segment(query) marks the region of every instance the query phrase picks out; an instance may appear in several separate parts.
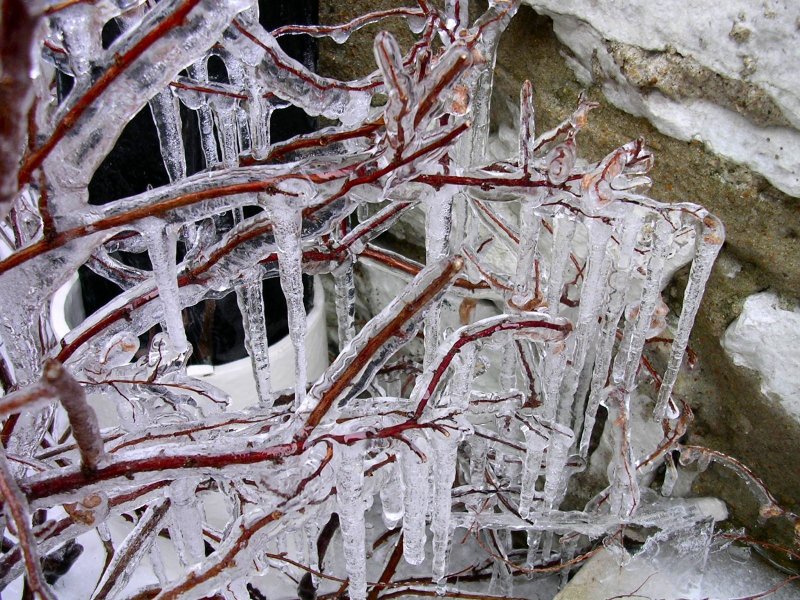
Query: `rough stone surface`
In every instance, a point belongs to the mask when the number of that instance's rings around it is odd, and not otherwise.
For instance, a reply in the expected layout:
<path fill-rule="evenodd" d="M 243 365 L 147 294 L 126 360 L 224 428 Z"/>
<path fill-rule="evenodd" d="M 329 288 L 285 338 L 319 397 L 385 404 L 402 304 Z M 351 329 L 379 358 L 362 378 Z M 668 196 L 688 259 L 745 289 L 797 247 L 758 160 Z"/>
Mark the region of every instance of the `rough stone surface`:
<path fill-rule="evenodd" d="M 740 313 L 748 296 L 770 289 L 793 302 L 800 289 L 800 214 L 797 127 L 800 122 L 800 72 L 796 68 L 799 4 L 734 0 L 723 5 L 706 2 L 675 2 L 559 0 L 529 0 L 540 12 L 523 5 L 500 44 L 493 101 L 493 120 L 502 135 L 504 124 L 513 124 L 520 86 L 526 78 L 534 82 L 538 130 L 548 129 L 571 112 L 582 89 L 601 103 L 578 138 L 581 155 L 595 161 L 627 141 L 643 135 L 656 155 L 651 196 L 666 201 L 694 200 L 721 217 L 727 229 L 727 241 L 708 286 L 690 344 L 700 359 L 694 370 L 684 373 L 676 392 L 690 402 L 696 416 L 688 441 L 713 447 L 741 459 L 758 473 L 785 506 L 800 511 L 800 424 L 778 403 L 761 393 L 758 373 L 736 365 L 720 346 L 723 334 Z M 688 139 L 640 108 L 648 97 L 675 109 L 673 117 L 700 120 L 700 125 L 733 133 L 726 139 L 740 142 L 751 155 L 760 152 L 757 139 L 791 136 L 792 144 L 779 151 L 770 170 L 761 169 L 753 160 L 735 160 L 705 139 Z M 724 498 L 738 522 L 752 527 L 757 521 L 757 509 L 742 480 L 714 466 L 696 479 L 694 493 Z M 339 53 L 332 43 L 321 48 L 322 68 L 328 73 L 353 79 L 374 70 L 370 39 L 378 27 L 373 27 Z M 397 5 L 392 2 L 355 1 L 345 4 L 327 0 L 321 4 L 321 16 L 328 22 L 342 22 L 362 12 Z M 564 46 L 566 22 L 592 28 L 598 46 L 584 49 Z M 678 312 L 688 271 L 679 271 L 665 296 L 674 313 Z M 754 534 L 785 542 L 792 537 L 785 524 L 772 520 Z M 404 249 L 414 251 L 413 227 L 408 226 Z M 705 115 L 685 109 L 699 106 L 709 110 Z M 715 114 L 725 116 L 723 121 L 710 120 Z M 578 58 L 589 56 L 584 67 Z"/>

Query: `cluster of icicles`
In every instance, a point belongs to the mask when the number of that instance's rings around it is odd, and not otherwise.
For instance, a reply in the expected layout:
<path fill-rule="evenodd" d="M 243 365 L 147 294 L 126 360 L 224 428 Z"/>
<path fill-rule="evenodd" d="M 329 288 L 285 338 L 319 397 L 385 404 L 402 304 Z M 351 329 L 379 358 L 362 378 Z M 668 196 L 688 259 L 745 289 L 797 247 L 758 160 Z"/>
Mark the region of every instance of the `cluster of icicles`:
<path fill-rule="evenodd" d="M 384 566 L 369 564 L 367 535 L 378 521 L 371 501 L 378 496 L 385 528 L 400 530 L 406 565 L 423 565 L 440 593 L 458 583 L 447 575 L 465 566 L 454 531 L 491 541 L 491 594 L 510 595 L 516 571 L 570 562 L 578 552 L 626 524 L 670 530 L 704 518 L 680 502 L 655 501 L 643 485 L 666 460 L 668 481 L 676 478 L 671 456 L 686 412 L 672 395 L 701 295 L 724 235 L 720 221 L 696 204 L 662 204 L 641 194 L 652 159 L 641 140 L 627 144 L 594 165 L 577 159 L 576 138 L 594 105 L 586 100 L 557 128 L 535 135 L 532 85 L 526 83 L 521 92 L 518 153 L 486 165 L 492 75 L 498 41 L 518 2 L 490 1 L 487 12 L 470 24 L 466 1 L 447 0 L 443 12 L 427 4 L 369 15 L 340 27 L 286 27 L 269 34 L 259 26 L 257 7 L 247 0 L 144 3 L 103 0 L 60 8 L 50 17 L 36 92 L 38 131 L 44 138 L 71 113 L 71 129 L 37 165 L 47 177 L 50 217 L 59 231 L 83 231 L 83 236 L 0 271 L 0 295 L 8 311 L 0 330 L 19 383 L 36 382 L 44 358 L 59 358 L 89 394 L 117 407 L 120 426 L 103 432 L 106 465 L 180 455 L 185 463 L 67 487 L 59 482 L 78 467 L 74 447 L 58 439 L 68 425 L 53 406 L 24 414 L 8 451 L 30 460 L 13 465 L 31 508 L 80 507 L 92 517 L 40 536 L 39 553 L 48 552 L 90 528 L 110 542 L 108 521 L 127 513 L 136 521 L 106 566 L 92 597 L 135 597 L 137 568 L 149 561 L 157 581 L 148 583 L 155 596 L 249 598 L 256 576 L 301 578 L 308 571 L 318 591 L 342 585 L 327 578 L 317 540 L 334 512 L 339 518 L 348 595 L 364 600 Z M 238 298 L 258 392 L 251 409 L 226 412 L 226 394 L 185 374 L 190 347 L 180 311 L 202 300 L 217 298 L 233 290 Z M 119 131 L 144 103 L 148 99 L 171 184 L 99 207 L 87 205 L 87 183 L 115 141 L 97 132 Z M 342 82 L 320 76 L 284 54 L 276 40 L 280 35 L 306 34 L 343 43 L 356 29 L 389 16 L 403 17 L 419 41 L 404 53 L 389 33 L 375 37 L 376 72 L 359 81 Z M 124 293 L 58 342 L 45 343 L 30 316 L 83 263 L 121 287 Z M 319 381 L 307 381 L 302 274 L 333 274 L 340 353 Z M 296 369 L 293 393 L 272 389 L 261 280 L 278 276 L 286 298 Z M 587 468 L 600 405 L 612 450 L 607 486 L 581 511 L 560 511 L 570 479 Z M 392 269 L 408 282 L 397 298 L 361 327 L 356 327 L 355 265 L 360 261 L 376 269 Z M 691 260 L 691 272 L 662 369 L 643 370 L 643 350 L 668 324 L 661 291 L 673 270 Z M 371 243 L 414 210 L 425 213 L 425 267 Z M 279 144 L 270 143 L 270 119 L 288 104 L 338 122 L 317 134 Z M 665 422 L 666 441 L 640 453 L 631 446 L 631 407 L 654 389 L 654 418 Z M 180 103 L 196 118 L 207 170 L 187 176 Z M 31 216 L 18 227 L 22 248 L 44 240 L 38 186 L 30 184 L 19 199 Z M 56 69 L 75 79 L 71 92 L 57 104 L 49 84 Z M 97 93 L 98 73 L 108 72 L 135 47 L 134 62 Z M 148 252 L 153 271 L 136 269 L 116 259 L 117 252 Z M 166 528 L 182 569 L 165 569 L 159 532 Z M 1 586 L 21 575 L 24 564 L 4 554 Z M 138 337 L 160 322 L 164 331 L 140 359 Z M 106 51 L 99 31 L 113 17 L 123 33 Z M 208 66 L 211 55 L 223 61 L 228 81 L 211 81 Z M 497 313 L 474 321 L 468 308 L 482 302 Z M 421 330 L 425 346 L 417 352 L 403 352 Z M 232 213 L 233 229 L 223 230 L 214 215 Z M 20 280 L 33 290 L 21 300 L 11 291 Z M 511 531 L 526 535 L 522 559 Z M 86 94 L 94 94 L 97 109 L 81 110 Z M 161 29 L 161 36 L 141 51 L 147 33 Z M 250 461 L 239 458 L 258 451 L 265 457 Z M 88 494 L 102 499 L 86 508 Z"/>

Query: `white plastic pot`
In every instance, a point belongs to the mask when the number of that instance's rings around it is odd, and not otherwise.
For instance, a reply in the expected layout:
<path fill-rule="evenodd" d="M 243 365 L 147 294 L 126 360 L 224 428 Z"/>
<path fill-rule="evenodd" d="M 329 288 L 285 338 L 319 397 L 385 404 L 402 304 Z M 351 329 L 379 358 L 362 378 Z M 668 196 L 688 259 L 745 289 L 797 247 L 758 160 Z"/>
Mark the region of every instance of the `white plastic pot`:
<path fill-rule="evenodd" d="M 256 385 L 249 356 L 223 365 L 192 365 L 187 368 L 188 375 L 205 380 L 229 394 L 231 398 L 230 410 L 239 410 L 256 402 Z M 320 376 L 328 365 L 327 339 L 324 307 L 325 295 L 321 281 L 315 276 L 313 309 L 307 315 L 306 351 L 308 380 L 313 381 Z M 54 294 L 51 309 L 51 324 L 56 335 L 60 339 L 85 318 L 78 275 L 76 275 Z M 294 387 L 294 352 L 289 335 L 269 345 L 269 352 L 271 371 L 271 387 L 275 391 Z M 100 415 L 102 426 L 109 426 L 117 423 L 105 423 L 104 415 Z"/>

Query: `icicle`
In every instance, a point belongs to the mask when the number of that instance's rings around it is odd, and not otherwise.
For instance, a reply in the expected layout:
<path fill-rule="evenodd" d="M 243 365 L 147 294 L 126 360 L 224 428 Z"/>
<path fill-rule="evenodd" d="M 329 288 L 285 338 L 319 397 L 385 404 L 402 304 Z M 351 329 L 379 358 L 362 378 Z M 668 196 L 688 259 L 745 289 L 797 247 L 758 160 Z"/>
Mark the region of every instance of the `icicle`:
<path fill-rule="evenodd" d="M 561 578 L 561 587 L 565 586 L 568 581 L 570 570 L 569 564 L 575 555 L 579 539 L 579 535 L 575 533 L 569 533 L 561 536 L 559 541 L 560 551 L 560 562 L 562 566 L 564 566 L 560 574 Z"/>
<path fill-rule="evenodd" d="M 533 500 L 536 494 L 535 485 L 541 473 L 541 467 L 544 455 L 544 451 L 548 444 L 548 438 L 542 431 L 528 427 L 523 428 L 526 445 L 526 451 L 522 477 L 519 504 L 519 513 L 522 518 L 528 518 Z"/>
<path fill-rule="evenodd" d="M 469 405 L 471 385 L 474 377 L 475 363 L 477 352 L 477 345 L 473 343 L 465 346 L 460 353 L 449 385 L 448 392 L 445 398 L 445 405 L 455 408 L 461 411 L 466 411 Z"/>
<path fill-rule="evenodd" d="M 530 172 L 530 166 L 534 157 L 535 143 L 535 109 L 533 100 L 533 85 L 529 80 L 525 80 L 520 92 L 520 112 L 519 135 L 519 164 L 525 173 Z M 526 204 L 523 199 L 523 211 Z"/>
<path fill-rule="evenodd" d="M 252 141 L 248 114 L 241 105 L 241 103 L 237 103 L 234 110 L 236 121 L 237 141 L 237 145 L 240 154 L 252 154 Z"/>
<path fill-rule="evenodd" d="M 535 310 L 538 306 L 539 299 L 537 295 L 539 282 L 535 281 L 535 272 L 534 267 L 541 223 L 541 219 L 535 212 L 535 202 L 528 200 L 523 202 L 520 212 L 520 238 L 517 263 L 514 279 L 514 293 L 511 300 L 513 305 L 523 310 Z"/>
<path fill-rule="evenodd" d="M 568 452 L 574 437 L 573 432 L 568 428 L 552 423 L 552 432 L 547 450 L 546 460 L 545 481 L 543 495 L 544 504 L 549 509 L 557 508 L 565 491 L 569 473 L 566 467 L 568 456 Z"/>
<path fill-rule="evenodd" d="M 541 377 L 543 397 L 542 417 L 547 420 L 554 420 L 559 406 L 559 392 L 567 364 L 566 344 L 563 340 L 549 341 L 545 345 L 544 359 Z"/>
<path fill-rule="evenodd" d="M 319 556 L 317 542 L 322 526 L 319 520 L 311 517 L 303 526 L 307 545 L 306 553 L 309 567 L 313 571 L 320 572 Z M 316 589 L 319 585 L 319 576 L 312 572 L 312 583 Z M 329 515 L 326 511 L 325 518 L 329 518 Z"/>
<path fill-rule="evenodd" d="M 188 350 L 190 346 L 186 337 L 183 320 L 177 277 L 176 254 L 177 232 L 163 221 L 155 219 L 146 219 L 143 233 L 147 241 L 148 250 L 159 295 L 164 308 L 164 319 L 167 331 L 173 350 L 179 353 Z"/>
<path fill-rule="evenodd" d="M 667 497 L 672 496 L 675 485 L 678 480 L 679 474 L 672 455 L 673 454 L 669 453 L 665 457 L 665 472 L 660 492 L 662 495 Z"/>
<path fill-rule="evenodd" d="M 153 570 L 160 587 L 165 587 L 169 580 L 167 576 L 162 556 L 157 544 L 153 544 L 149 550 L 148 557 Z"/>
<path fill-rule="evenodd" d="M 470 99 L 470 115 L 472 122 L 471 128 L 461 136 L 456 146 L 456 160 L 462 167 L 472 167 L 482 163 L 486 156 L 486 149 L 489 133 L 493 79 L 498 45 L 500 37 L 518 8 L 518 3 L 505 2 L 490 4 L 490 8 L 476 24 L 483 26 L 478 43 L 473 50 L 476 73 L 472 74 L 469 84 L 468 95 Z M 463 14 L 467 0 L 454 0 L 461 8 L 458 14 Z"/>
<path fill-rule="evenodd" d="M 615 384 L 629 390 L 633 389 L 634 380 L 639 368 L 643 348 L 657 302 L 660 298 L 661 276 L 666 259 L 669 252 L 672 238 L 670 224 L 659 220 L 654 226 L 652 249 L 647 271 L 647 279 L 638 306 L 629 306 L 626 312 L 626 323 L 620 348 L 614 361 L 612 380 Z"/>
<path fill-rule="evenodd" d="M 359 444 L 351 446 L 338 446 L 336 450 L 338 457 L 336 470 L 337 503 L 343 540 L 344 560 L 349 579 L 348 594 L 354 600 L 365 600 L 367 592 L 366 573 L 365 528 L 363 493 L 363 451 Z"/>
<path fill-rule="evenodd" d="M 608 467 L 608 475 L 610 486 L 610 514 L 626 519 L 634 513 L 639 503 L 639 488 L 636 476 L 636 467 L 632 457 L 630 423 L 630 392 L 615 388 L 611 390 L 606 399 L 606 405 L 608 409 L 608 420 L 612 428 L 613 447 L 611 460 Z"/>
<path fill-rule="evenodd" d="M 541 548 L 541 560 L 542 564 L 546 564 L 550 562 L 551 558 L 554 536 L 553 531 L 546 531 L 542 533 Z"/>
<path fill-rule="evenodd" d="M 172 502 L 170 511 L 172 523 L 170 529 L 175 547 L 182 565 L 188 567 L 203 561 L 205 557 L 205 546 L 203 538 L 202 525 L 204 521 L 203 509 L 199 506 L 199 498 L 196 492 L 199 478 L 191 477 L 174 481 L 170 486 L 169 492 Z"/>
<path fill-rule="evenodd" d="M 256 275 L 253 280 L 236 288 L 237 302 L 242 315 L 245 337 L 245 346 L 250 357 L 255 377 L 259 403 L 262 408 L 268 408 L 272 406 L 274 399 L 271 389 L 271 377 L 266 319 L 264 311 L 263 290 L 259 266 L 254 270 Z"/>
<path fill-rule="evenodd" d="M 405 490 L 404 499 L 403 531 L 404 541 L 404 558 L 410 565 L 418 565 L 425 559 L 425 523 L 429 491 L 428 478 L 430 465 L 429 458 L 431 454 L 427 440 L 421 436 L 413 436 L 412 442 L 423 457 L 417 455 L 412 449 L 402 446 L 400 452 L 400 465 Z"/>
<path fill-rule="evenodd" d="M 446 575 L 447 557 L 451 536 L 450 518 L 452 501 L 451 496 L 451 490 L 455 476 L 457 451 L 459 439 L 452 431 L 449 437 L 437 433 L 431 436 L 433 489 L 431 528 L 433 536 L 432 546 L 433 550 L 433 562 L 432 566 L 433 580 L 437 585 L 442 586 Z"/>
<path fill-rule="evenodd" d="M 175 182 L 186 177 L 186 161 L 181 126 L 180 116 L 177 99 L 169 87 L 154 96 L 149 102 L 150 109 L 156 126 L 162 157 L 170 182 Z"/>
<path fill-rule="evenodd" d="M 609 367 L 612 359 L 617 330 L 617 325 L 621 315 L 633 269 L 633 263 L 637 239 L 643 220 L 642 214 L 632 209 L 624 218 L 620 238 L 619 255 L 615 267 L 609 276 L 610 297 L 604 320 L 603 328 L 598 340 L 598 348 L 596 352 L 595 365 L 591 380 L 591 391 L 584 415 L 583 430 L 580 443 L 580 455 L 586 458 L 596 418 L 596 414 L 607 379 Z"/>
<path fill-rule="evenodd" d="M 61 13 L 55 13 L 53 21 L 54 26 L 59 29 L 68 58 L 72 73 L 78 82 L 89 82 L 92 75 L 92 67 L 103 57 L 104 53 L 101 42 L 101 31 L 104 24 L 102 15 L 95 7 L 77 4 L 68 7 Z"/>
<path fill-rule="evenodd" d="M 527 533 L 526 538 L 527 546 L 526 561 L 525 565 L 527 569 L 532 569 L 537 563 L 537 556 L 539 551 L 539 547 L 541 542 L 542 532 L 530 530 Z M 534 573 L 530 573 L 527 579 L 532 579 Z"/>
<path fill-rule="evenodd" d="M 444 190 L 433 195 L 426 204 L 427 209 L 426 218 L 426 264 L 431 265 L 441 263 L 450 253 L 450 235 L 452 223 L 452 213 L 453 199 L 449 189 L 445 188 Z M 433 358 L 439 345 L 439 325 L 441 306 L 438 302 L 431 306 L 425 318 L 424 332 L 425 342 L 425 348 L 424 367 L 428 366 Z"/>
<path fill-rule="evenodd" d="M 266 197 L 266 207 L 271 221 L 278 251 L 278 262 L 281 287 L 286 298 L 289 333 L 294 349 L 295 361 L 295 409 L 303 406 L 305 400 L 307 379 L 306 346 L 306 335 L 307 325 L 303 296 L 301 230 L 302 226 L 302 208 L 298 198 L 280 195 Z"/>
<path fill-rule="evenodd" d="M 468 442 L 470 450 L 469 455 L 469 483 L 475 488 L 483 486 L 484 482 L 488 445 L 485 439 L 476 435 L 474 435 L 469 438 Z M 469 496 L 465 499 L 465 505 L 469 511 L 479 511 L 484 500 L 477 495 Z"/>
<path fill-rule="evenodd" d="M 338 328 L 339 348 L 340 352 L 347 346 L 355 334 L 354 318 L 355 314 L 355 291 L 353 265 L 352 260 L 346 260 L 333 271 L 335 287 L 335 302 Z"/>
<path fill-rule="evenodd" d="M 238 163 L 237 134 L 236 114 L 235 107 L 228 103 L 219 99 L 215 99 L 214 104 L 217 129 L 220 137 L 220 146 L 222 153 L 222 162 L 227 167 L 235 167 Z"/>
<path fill-rule="evenodd" d="M 379 492 L 382 506 L 382 516 L 384 525 L 390 530 L 396 528 L 403 518 L 404 512 L 404 505 L 403 501 L 404 491 L 403 481 L 398 467 L 394 466 L 389 471 L 389 473 Z"/>
<path fill-rule="evenodd" d="M 613 228 L 604 223 L 590 219 L 586 224 L 589 236 L 589 250 L 584 282 L 581 289 L 579 313 L 572 339 L 575 348 L 572 353 L 570 369 L 562 395 L 558 418 L 559 422 L 571 423 L 577 416 L 572 410 L 582 410 L 582 402 L 574 397 L 590 344 L 595 343 L 598 325 L 598 314 L 606 295 L 606 287 L 604 283 L 607 279 L 610 263 L 608 259 L 607 247 Z"/>
<path fill-rule="evenodd" d="M 509 391 L 516 389 L 517 381 L 517 372 L 518 354 L 513 334 L 502 335 L 502 361 L 500 367 L 500 375 L 499 377 L 500 389 Z"/>
<path fill-rule="evenodd" d="M 681 314 L 670 353 L 669 363 L 663 377 L 654 413 L 658 420 L 668 415 L 668 404 L 686 348 L 706 283 L 709 277 L 715 260 L 724 242 L 724 228 L 721 222 L 709 214 L 703 219 L 702 231 L 697 235 L 696 246 L 696 255 L 691 267 L 688 284 L 684 296 Z"/>
<path fill-rule="evenodd" d="M 576 223 L 570 215 L 560 212 L 554 218 L 554 236 L 550 271 L 547 283 L 547 312 L 555 317 L 559 314 L 566 267 L 569 259 L 572 242 L 576 227 Z"/>
<path fill-rule="evenodd" d="M 274 108 L 271 102 L 263 97 L 263 93 L 259 87 L 251 89 L 251 99 L 249 103 L 250 110 L 248 114 L 249 118 L 251 137 L 251 146 L 253 157 L 257 160 L 261 160 L 266 159 L 269 153 L 271 141 L 271 118 Z"/>
<path fill-rule="evenodd" d="M 205 159 L 207 168 L 214 166 L 219 162 L 216 139 L 214 133 L 213 116 L 207 100 L 203 95 L 200 105 L 196 109 L 197 111 L 201 145 Z M 207 59 L 203 59 L 188 68 L 189 75 L 201 84 L 208 82 L 208 76 Z"/>

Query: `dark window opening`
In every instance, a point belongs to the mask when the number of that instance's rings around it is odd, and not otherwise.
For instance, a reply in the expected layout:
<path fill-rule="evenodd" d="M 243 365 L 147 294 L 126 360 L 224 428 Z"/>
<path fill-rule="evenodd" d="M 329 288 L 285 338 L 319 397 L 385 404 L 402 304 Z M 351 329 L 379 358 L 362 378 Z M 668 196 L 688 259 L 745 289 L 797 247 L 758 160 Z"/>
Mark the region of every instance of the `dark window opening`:
<path fill-rule="evenodd" d="M 166 185 L 170 182 L 161 156 L 157 132 L 149 106 L 145 106 L 126 126 L 114 147 L 97 170 L 89 186 L 89 203 L 100 205 Z M 244 330 L 235 292 L 231 291 L 222 298 L 204 301 L 183 311 L 187 337 L 194 348 L 189 364 L 223 364 L 243 358 L 247 355 L 244 345 Z M 317 1 L 293 3 L 260 0 L 260 22 L 269 30 L 284 24 L 317 23 Z M 286 304 L 278 278 L 263 280 L 263 292 L 269 342 L 274 343 L 288 335 Z M 84 266 L 79 271 L 83 308 L 87 317 L 121 294 L 120 287 Z M 207 167 L 200 143 L 201 138 L 197 113 L 179 102 L 182 132 L 188 177 Z M 271 139 L 273 143 L 316 129 L 317 121 L 298 108 L 291 107 L 277 111 L 271 119 Z M 309 67 L 314 68 L 317 56 L 317 41 L 307 36 L 288 36 L 279 41 L 289 54 Z M 144 270 L 151 269 L 148 253 L 114 252 L 112 256 L 124 264 Z M 219 56 L 211 55 L 208 61 L 209 80 L 226 83 L 230 80 L 224 62 Z M 110 20 L 103 29 L 103 46 L 107 49 L 122 32 L 116 20 Z M 304 276 L 304 305 L 308 313 L 313 306 L 313 277 Z M 66 97 L 73 85 L 73 78 L 59 72 L 58 83 L 59 98 Z M 232 227 L 232 217 L 229 212 L 214 218 L 218 234 Z M 142 336 L 143 352 L 148 347 L 150 337 L 161 328 L 156 327 Z M 244 207 L 245 219 L 261 211 L 259 207 Z M 185 252 L 184 244 L 178 243 L 178 261 Z"/>

